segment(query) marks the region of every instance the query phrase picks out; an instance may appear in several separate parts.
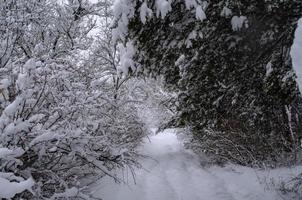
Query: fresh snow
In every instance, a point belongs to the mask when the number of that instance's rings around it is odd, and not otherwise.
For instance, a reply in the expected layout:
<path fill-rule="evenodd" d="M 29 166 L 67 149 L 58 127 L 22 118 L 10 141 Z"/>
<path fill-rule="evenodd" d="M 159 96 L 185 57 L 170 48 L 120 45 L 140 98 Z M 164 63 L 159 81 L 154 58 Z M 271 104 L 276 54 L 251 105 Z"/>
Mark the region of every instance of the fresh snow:
<path fill-rule="evenodd" d="M 115 18 L 114 23 L 111 25 L 116 28 L 114 28 L 112 33 L 113 35 L 113 40 L 115 43 L 118 39 L 125 40 L 125 35 L 127 34 L 128 30 L 129 19 L 131 19 L 134 15 L 134 6 L 136 5 L 133 5 L 132 1 L 126 0 L 115 0 L 113 5 L 112 7 L 114 18 Z M 114 24 L 117 22 L 117 25 Z"/>
<path fill-rule="evenodd" d="M 31 191 L 32 186 L 33 188 L 34 183 L 33 179 L 30 178 L 30 179 L 23 181 L 17 182 L 13 181 L 9 181 L 8 179 L 1 177 L 1 173 L 0 175 L 0 198 L 5 198 L 9 199 L 14 197 L 15 195 L 24 191 L 27 190 Z"/>
<path fill-rule="evenodd" d="M 270 75 L 273 71 L 272 63 L 270 61 L 266 66 L 266 77 L 270 76 Z"/>
<path fill-rule="evenodd" d="M 117 71 L 120 76 L 124 75 L 127 76 L 130 68 L 133 72 L 135 69 L 134 63 L 133 59 L 132 59 L 135 54 L 136 51 L 134 46 L 132 42 L 127 42 L 125 47 L 121 44 L 119 44 L 120 56 L 120 64 L 117 70 Z"/>
<path fill-rule="evenodd" d="M 196 0 L 185 0 L 185 4 L 187 9 L 190 10 L 191 8 L 195 8 L 197 5 L 197 4 Z"/>
<path fill-rule="evenodd" d="M 228 17 L 232 15 L 232 10 L 225 6 L 222 10 L 221 14 L 220 15 L 224 17 Z"/>
<path fill-rule="evenodd" d="M 201 6 L 197 6 L 196 9 L 196 19 L 203 21 L 206 19 L 206 15 L 202 7 Z"/>
<path fill-rule="evenodd" d="M 300 19 L 298 23 L 298 27 L 295 34 L 295 38 L 294 43 L 291 50 L 291 54 L 293 61 L 293 66 L 295 71 L 298 78 L 297 79 L 300 91 L 302 94 L 302 19 Z"/>
<path fill-rule="evenodd" d="M 147 158 L 141 160 L 143 168 L 136 172 L 135 184 L 132 178 L 131 172 L 124 171 L 121 176 L 123 176 L 126 184 L 117 185 L 114 181 L 109 178 L 98 183 L 93 190 L 94 195 L 105 200 L 223 200 L 279 200 L 281 196 L 272 190 L 267 190 L 270 181 L 276 178 L 278 182 L 283 177 L 288 177 L 298 173 L 298 169 L 292 170 L 288 169 L 268 171 L 260 171 L 249 168 L 230 165 L 225 167 L 203 167 L 200 163 L 200 159 L 192 152 L 185 149 L 180 141 L 172 130 L 170 130 L 151 137 L 150 142 L 147 140 L 141 151 Z"/>
<path fill-rule="evenodd" d="M 6 159 L 15 158 L 20 156 L 24 154 L 24 150 L 23 150 L 20 148 L 18 148 L 13 150 L 6 148 L 0 148 L 0 160 L 2 159 Z"/>
<path fill-rule="evenodd" d="M 10 83 L 10 81 L 9 80 L 4 78 L 5 79 L 0 80 L 0 89 L 5 89 L 9 87 Z"/>
<path fill-rule="evenodd" d="M 170 12 L 172 10 L 171 3 L 170 1 L 164 0 L 156 0 L 156 15 L 158 18 L 160 15 L 163 20 L 169 11 Z"/>
<path fill-rule="evenodd" d="M 153 13 L 153 11 L 149 8 L 148 7 L 146 2 L 144 2 L 140 8 L 140 18 L 143 24 L 145 24 L 147 19 L 147 17 L 152 17 Z"/>
<path fill-rule="evenodd" d="M 243 26 L 248 27 L 247 21 L 247 17 L 243 16 L 233 16 L 231 22 L 232 27 L 233 31 L 239 31 L 241 30 Z"/>
<path fill-rule="evenodd" d="M 134 16 L 136 4 L 130 0 L 115 0 L 112 7 L 114 19 L 112 24 L 113 30 L 112 32 L 113 36 L 113 41 L 117 43 L 117 40 L 125 41 L 128 30 L 128 25 L 130 21 Z M 147 2 L 148 1 L 144 1 L 141 5 L 139 9 L 140 13 L 140 21 L 144 24 L 146 23 L 148 18 L 155 16 L 158 18 L 164 19 L 168 13 L 172 10 L 171 0 L 155 0 L 155 11 L 148 7 Z M 207 18 L 205 12 L 209 3 L 206 1 L 197 2 L 196 0 L 185 0 L 186 9 L 190 10 L 195 7 L 195 15 L 197 20 L 203 21 Z M 239 17 L 235 16 L 239 19 L 234 22 L 237 28 L 235 29 L 240 29 L 245 21 L 246 21 L 246 17 L 241 16 Z M 221 11 L 223 15 L 230 15 L 232 10 L 225 8 Z M 152 15 L 154 11 L 155 15 Z M 244 20 L 242 22 L 239 20 Z"/>
<path fill-rule="evenodd" d="M 26 191 L 24 190 L 28 190 L 30 191 L 34 184 L 34 182 L 32 178 L 25 180 L 21 177 L 18 177 L 11 173 L 0 172 L 0 199 L 4 198 L 8 199 L 13 198 L 16 194 Z M 18 162 L 17 157 L 19 157 L 24 154 L 24 150 L 20 148 L 15 149 L 13 150 L 1 147 L 0 148 L 0 161 L 10 161 L 15 160 L 17 164 L 21 164 L 21 161 Z"/>
<path fill-rule="evenodd" d="M 10 117 L 14 117 L 13 116 L 16 112 L 19 107 L 20 103 L 21 105 L 22 99 L 22 98 L 18 96 L 17 98 L 16 96 L 16 99 L 4 109 L 3 113 L 7 114 L 6 115 L 6 116 Z"/>

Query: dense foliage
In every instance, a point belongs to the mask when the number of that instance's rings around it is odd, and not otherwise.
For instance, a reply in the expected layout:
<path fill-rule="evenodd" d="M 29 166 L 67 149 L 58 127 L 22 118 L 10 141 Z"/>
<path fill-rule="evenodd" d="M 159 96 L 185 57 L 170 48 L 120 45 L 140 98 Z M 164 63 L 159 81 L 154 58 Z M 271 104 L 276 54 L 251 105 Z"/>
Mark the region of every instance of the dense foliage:
<path fill-rule="evenodd" d="M 115 47 L 112 42 L 107 20 L 108 15 L 107 10 L 109 6 L 106 1 L 93 4 L 83 0 L 72 0 L 60 2 L 44 0 L 28 0 L 24 1 L 12 0 L 0 0 L 0 198 L 31 199 L 93 199 L 86 191 L 87 180 L 91 182 L 104 176 L 110 176 L 118 182 L 122 181 L 114 174 L 113 169 L 122 168 L 129 170 L 138 165 L 136 148 L 140 143 L 146 132 L 145 126 L 138 116 L 136 108 L 133 104 L 130 92 L 118 75 L 119 58 Z M 95 30 L 103 30 L 99 37 L 95 36 Z"/>
<path fill-rule="evenodd" d="M 174 122 L 175 126 L 189 128 L 193 134 L 192 144 L 194 148 L 207 153 L 219 162 L 230 161 L 245 165 L 252 165 L 265 163 L 274 164 L 282 162 L 287 164 L 297 161 L 297 153 L 301 151 L 302 123 L 301 125 L 302 102 L 295 78 L 295 73 L 292 68 L 290 53 L 297 22 L 302 14 L 302 2 L 298 0 L 277 1 L 273 0 L 254 0 L 248 1 L 226 0 L 211 0 L 207 1 L 183 0 L 168 1 L 164 0 L 147 1 L 125 0 L 118 0 L 115 6 L 116 28 L 115 36 L 128 45 L 132 46 L 131 51 L 136 50 L 131 55 L 139 72 L 155 75 L 164 75 L 167 86 L 178 93 L 178 114 Z"/>

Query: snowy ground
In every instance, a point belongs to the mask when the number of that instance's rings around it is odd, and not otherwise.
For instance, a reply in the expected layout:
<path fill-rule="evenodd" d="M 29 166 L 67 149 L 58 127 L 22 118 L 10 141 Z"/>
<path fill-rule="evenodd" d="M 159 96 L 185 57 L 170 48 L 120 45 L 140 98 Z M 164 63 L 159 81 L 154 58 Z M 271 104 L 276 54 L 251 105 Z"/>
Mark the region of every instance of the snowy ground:
<path fill-rule="evenodd" d="M 151 157 L 154 159 L 148 159 L 142 160 L 143 168 L 136 172 L 136 184 L 129 180 L 127 184 L 118 185 L 109 179 L 98 184 L 94 190 L 94 195 L 100 197 L 106 200 L 277 200 L 281 199 L 277 192 L 267 189 L 273 177 L 277 182 L 280 177 L 294 176 L 300 169 L 280 169 L 268 172 L 254 170 L 249 168 L 232 166 L 222 168 L 218 167 L 203 168 L 200 164 L 198 157 L 190 151 L 184 149 L 182 144 L 177 138 L 175 134 L 171 130 L 151 137 L 151 142 L 147 141 L 142 148 L 142 153 Z"/>

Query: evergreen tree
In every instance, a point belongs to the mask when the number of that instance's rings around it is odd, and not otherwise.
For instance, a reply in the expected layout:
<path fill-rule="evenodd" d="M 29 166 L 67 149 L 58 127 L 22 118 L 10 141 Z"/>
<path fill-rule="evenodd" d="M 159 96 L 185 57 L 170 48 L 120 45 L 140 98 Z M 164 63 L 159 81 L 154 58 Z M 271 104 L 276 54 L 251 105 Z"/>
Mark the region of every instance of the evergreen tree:
<path fill-rule="evenodd" d="M 145 74 L 164 75 L 168 87 L 178 92 L 178 114 L 173 124 L 179 127 L 187 127 L 192 131 L 194 142 L 198 144 L 199 149 L 211 155 L 218 161 L 230 161 L 245 165 L 252 165 L 267 161 L 271 163 L 278 163 L 286 157 L 286 163 L 296 160 L 295 153 L 300 150 L 300 141 L 302 134 L 301 118 L 302 114 L 302 101 L 295 79 L 296 75 L 292 68 L 290 49 L 292 45 L 297 22 L 302 14 L 302 1 L 298 0 L 277 1 L 273 0 L 211 0 L 207 1 L 183 0 L 168 1 L 164 0 L 146 1 L 121 0 L 117 1 L 128 5 L 121 8 L 116 2 L 115 9 L 115 15 L 117 20 L 116 35 L 124 41 L 132 44 L 136 49 L 136 53 L 133 57 L 136 63 Z"/>

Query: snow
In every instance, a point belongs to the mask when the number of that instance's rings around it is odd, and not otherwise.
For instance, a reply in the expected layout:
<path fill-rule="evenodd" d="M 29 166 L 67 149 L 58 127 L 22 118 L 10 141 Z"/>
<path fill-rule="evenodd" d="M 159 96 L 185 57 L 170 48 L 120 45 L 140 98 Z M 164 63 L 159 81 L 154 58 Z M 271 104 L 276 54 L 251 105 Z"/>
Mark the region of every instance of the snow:
<path fill-rule="evenodd" d="M 298 85 L 299 85 L 300 92 L 302 93 L 302 19 L 300 19 L 298 23 L 298 27 L 296 31 L 295 36 L 294 43 L 291 50 L 291 54 L 293 62 L 293 67 L 296 72 Z"/>
<path fill-rule="evenodd" d="M 17 96 L 15 100 L 5 108 L 4 113 L 9 117 L 13 117 L 13 116 L 17 111 L 18 110 L 21 103 L 22 102 L 22 98 L 18 96 Z"/>
<path fill-rule="evenodd" d="M 0 148 L 0 159 L 9 159 L 13 157 L 14 158 L 18 157 L 22 155 L 23 155 L 24 152 L 25 151 L 20 148 L 15 149 L 13 150 L 6 148 Z"/>
<path fill-rule="evenodd" d="M 147 23 L 146 22 L 147 17 L 152 17 L 153 13 L 151 9 L 149 8 L 148 7 L 146 2 L 145 2 L 141 5 L 140 10 L 140 18 L 143 24 Z"/>
<path fill-rule="evenodd" d="M 196 17 L 197 19 L 202 21 L 206 19 L 206 15 L 202 7 L 201 6 L 197 6 L 196 9 Z"/>
<path fill-rule="evenodd" d="M 185 55 L 182 54 L 175 62 L 175 66 L 179 66 L 185 59 Z"/>
<path fill-rule="evenodd" d="M 46 132 L 38 136 L 31 141 L 29 145 L 32 146 L 36 145 L 37 144 L 42 142 L 54 140 L 58 140 L 63 137 L 63 136 L 57 133 L 50 132 Z"/>
<path fill-rule="evenodd" d="M 195 14 L 196 18 L 197 19 L 203 21 L 206 19 L 206 15 L 204 10 L 206 9 L 207 5 L 207 3 L 206 2 L 202 2 L 200 6 L 195 0 L 185 0 L 186 9 L 191 10 L 189 9 L 195 8 L 196 12 Z"/>
<path fill-rule="evenodd" d="M 27 70 L 26 71 L 33 69 L 36 67 L 36 63 L 34 59 L 30 59 L 24 64 L 23 68 Z"/>
<path fill-rule="evenodd" d="M 272 63 L 270 61 L 266 66 L 266 77 L 270 76 L 270 75 L 273 71 Z"/>
<path fill-rule="evenodd" d="M 195 8 L 197 6 L 197 2 L 194 0 L 185 0 L 185 4 L 187 9 L 190 10 L 191 8 Z"/>
<path fill-rule="evenodd" d="M 126 43 L 126 46 L 124 46 L 121 44 L 119 44 L 120 56 L 120 65 L 118 68 L 118 73 L 119 75 L 123 75 L 127 76 L 129 71 L 129 68 L 132 69 L 133 72 L 135 69 L 133 58 L 133 55 L 134 57 L 136 51 L 134 46 L 132 42 L 130 41 Z"/>
<path fill-rule="evenodd" d="M 116 42 L 119 40 L 125 42 L 128 31 L 128 25 L 130 21 L 135 15 L 135 8 L 136 6 L 135 1 L 127 0 L 115 0 L 112 7 L 114 18 L 112 25 L 113 29 L 112 33 L 113 35 L 113 41 Z M 149 8 L 146 1 L 143 2 L 139 9 L 139 13 L 141 22 L 145 24 L 148 18 L 155 16 L 158 18 L 164 19 L 169 12 L 172 11 L 172 5 L 171 7 L 172 0 L 155 0 L 155 15 L 153 15 L 153 9 Z M 195 15 L 197 20 L 204 21 L 206 17 L 205 11 L 209 3 L 206 1 L 197 2 L 196 0 L 185 0 L 186 9 L 190 10 L 195 7 Z M 230 15 L 231 11 L 224 8 L 222 13 L 226 15 Z M 241 28 L 242 24 L 240 26 L 240 21 L 236 22 L 237 26 Z M 238 18 L 242 21 L 242 16 Z M 244 21 L 247 19 L 245 17 Z"/>
<path fill-rule="evenodd" d="M 228 17 L 232 15 L 232 10 L 225 6 L 222 10 L 220 15 L 224 17 Z"/>
<path fill-rule="evenodd" d="M 245 24 L 246 29 L 248 25 L 247 22 L 247 17 L 243 16 L 233 16 L 231 22 L 232 27 L 233 31 L 240 31 Z"/>
<path fill-rule="evenodd" d="M 3 132 L 4 135 L 9 136 L 9 135 L 11 136 L 15 134 L 16 132 L 29 131 L 29 129 L 31 126 L 31 124 L 26 121 L 18 120 L 14 121 L 16 122 L 10 122 L 12 123 L 8 124 L 7 125 Z"/>
<path fill-rule="evenodd" d="M 1 173 L 0 175 L 0 198 L 5 198 L 9 199 L 14 197 L 15 195 L 24 191 L 27 190 L 31 191 L 32 186 L 33 188 L 34 183 L 33 179 L 29 178 L 28 180 L 17 182 L 10 181 L 7 179 L 1 176 Z"/>
<path fill-rule="evenodd" d="M 0 89 L 5 89 L 9 87 L 10 85 L 10 81 L 7 79 L 2 79 L 0 82 Z"/>
<path fill-rule="evenodd" d="M 242 200 L 281 200 L 280 195 L 272 189 L 268 190 L 267 186 L 269 181 L 285 176 L 293 176 L 298 173 L 300 169 L 296 169 L 292 171 L 288 169 L 271 171 L 262 171 L 249 168 L 231 165 L 224 167 L 201 167 L 200 160 L 193 152 L 184 148 L 182 143 L 178 139 L 173 130 L 169 130 L 150 137 L 150 143 L 147 139 L 141 150 L 142 154 L 147 155 L 147 158 L 141 160 L 143 168 L 136 172 L 135 184 L 131 177 L 131 173 L 127 171 L 121 173 L 126 184 L 117 185 L 114 181 L 109 178 L 98 183 L 93 190 L 94 196 L 102 198 L 105 200 L 133 200 L 137 199 L 146 200 Z"/>
<path fill-rule="evenodd" d="M 172 3 L 166 0 L 156 0 L 156 15 L 158 18 L 160 15 L 163 20 L 169 11 L 170 12 L 172 9 L 171 4 Z"/>
<path fill-rule="evenodd" d="M 115 43 L 118 39 L 125 40 L 125 35 L 126 35 L 128 31 L 128 27 L 129 21 L 134 15 L 134 10 L 135 4 L 134 6 L 133 1 L 127 0 L 115 0 L 112 8 L 114 17 L 115 18 L 114 22 L 118 21 L 117 22 L 117 26 L 113 29 L 112 35 L 113 33 L 113 40 Z"/>
<path fill-rule="evenodd" d="M 62 193 L 58 193 L 52 196 L 49 200 L 54 200 L 62 198 L 75 197 L 79 194 L 79 192 L 77 188 L 73 187 L 74 188 L 70 188 L 66 190 L 66 191 Z"/>
<path fill-rule="evenodd" d="M 4 102 L 6 102 L 7 99 L 9 99 L 8 92 L 8 88 L 11 84 L 10 80 L 6 78 L 2 78 L 4 79 L 0 80 L 0 89 L 1 93 L 0 98 L 0 104 Z"/>
<path fill-rule="evenodd" d="M 292 125 L 292 119 L 291 106 L 289 105 L 290 106 L 285 106 L 286 112 L 288 119 L 288 124 L 290 131 L 292 139 L 294 140 L 295 138 Z"/>

